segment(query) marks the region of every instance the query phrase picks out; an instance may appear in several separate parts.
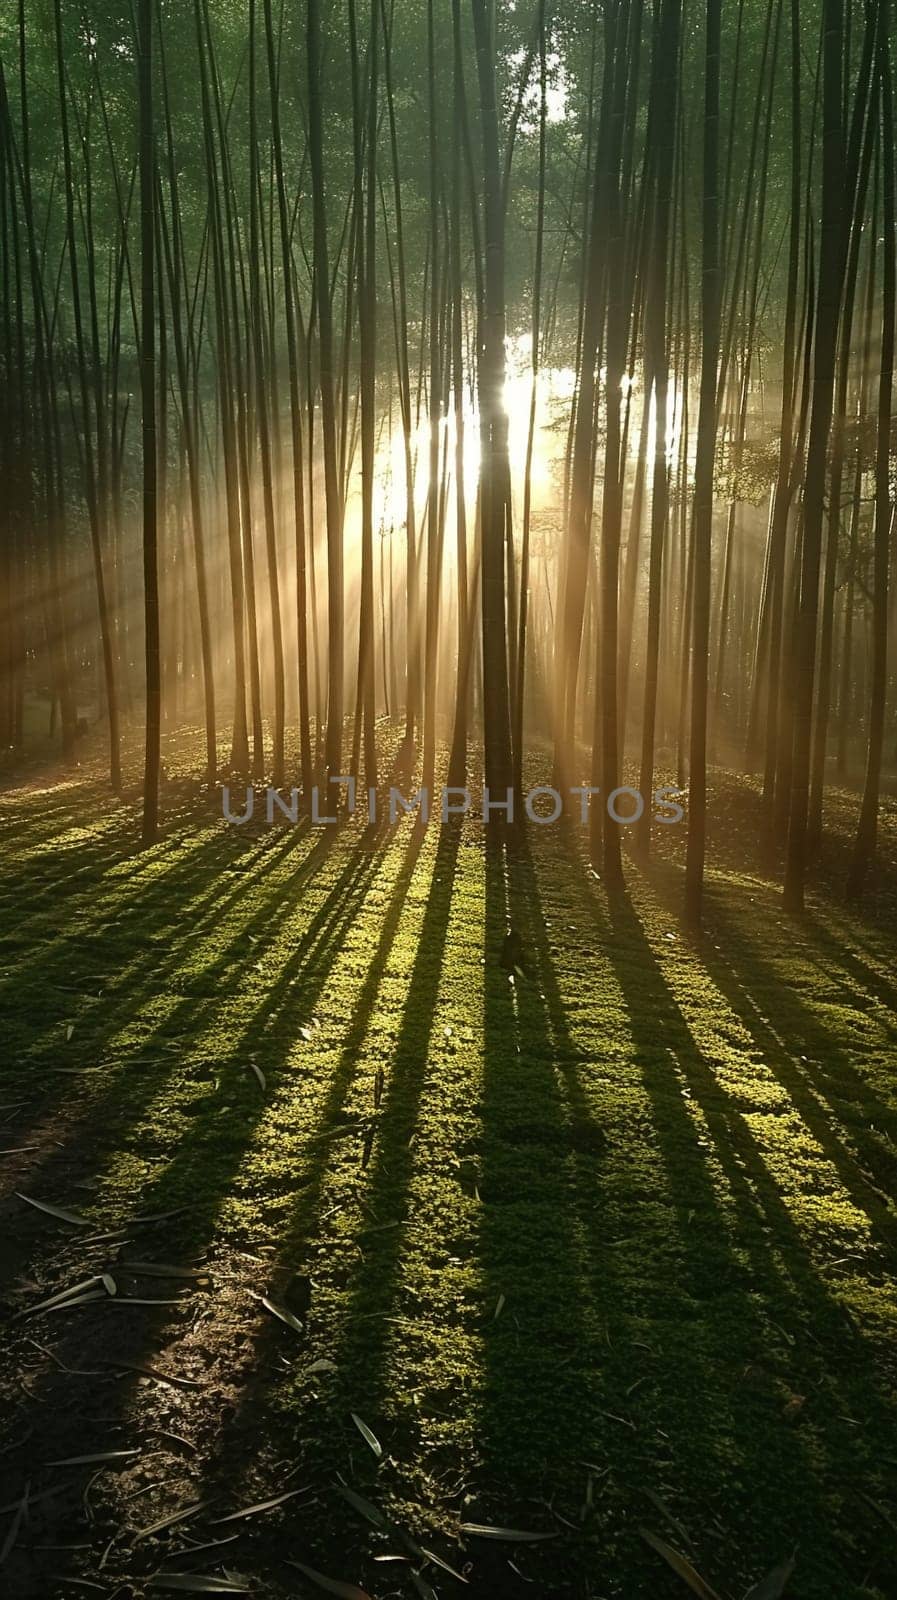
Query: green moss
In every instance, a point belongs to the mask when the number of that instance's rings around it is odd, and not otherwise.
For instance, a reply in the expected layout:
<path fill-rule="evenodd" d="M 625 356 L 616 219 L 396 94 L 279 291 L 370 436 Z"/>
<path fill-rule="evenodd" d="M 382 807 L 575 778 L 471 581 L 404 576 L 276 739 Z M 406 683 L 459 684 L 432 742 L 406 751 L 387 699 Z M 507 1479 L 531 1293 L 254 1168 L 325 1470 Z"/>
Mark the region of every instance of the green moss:
<path fill-rule="evenodd" d="M 62 1105 L 65 1159 L 41 1153 L 28 1186 L 53 1199 L 56 1175 L 83 1183 L 84 1210 L 102 1222 L 187 1204 L 177 1243 L 223 1261 L 245 1249 L 270 1273 L 311 1273 L 314 1291 L 302 1361 L 265 1367 L 266 1384 L 246 1387 L 246 1423 L 295 1451 L 323 1498 L 308 1536 L 318 1566 L 369 1536 L 328 1493 L 335 1471 L 344 1471 L 410 1527 L 451 1530 L 462 1505 L 472 1520 L 546 1526 L 549 1503 L 562 1518 L 563 1540 L 525 1557 L 539 1596 L 594 1593 L 634 1600 L 676 1592 L 636 1531 L 658 1517 L 644 1491 L 658 1493 L 691 1532 L 703 1571 L 737 1594 L 796 1546 L 801 1600 L 856 1600 L 890 1593 L 893 1532 L 852 1489 L 885 1503 L 894 1485 L 897 1115 L 893 923 L 860 923 L 822 897 L 801 929 L 783 921 L 772 885 L 751 864 L 725 857 L 710 877 L 708 939 L 692 945 L 675 920 L 678 842 L 648 876 L 630 868 L 630 899 L 614 910 L 583 868 L 576 836 L 540 829 L 505 869 L 476 834 L 416 833 L 409 823 L 369 841 L 351 828 L 326 838 L 299 829 L 244 838 L 210 817 L 182 815 L 153 853 L 134 855 L 135 816 L 88 784 L 6 800 L 0 995 L 6 1021 L 3 1100 L 27 1099 L 33 1119 Z M 512 985 L 498 958 L 509 917 L 523 936 L 530 973 Z M 386 1465 L 366 1459 L 347 1416 L 356 1410 L 383 1438 Z M 274 1335 L 253 1310 L 261 1366 Z M 305 1368 L 325 1356 L 338 1371 L 308 1378 Z M 738 784 L 725 804 L 748 804 Z"/>

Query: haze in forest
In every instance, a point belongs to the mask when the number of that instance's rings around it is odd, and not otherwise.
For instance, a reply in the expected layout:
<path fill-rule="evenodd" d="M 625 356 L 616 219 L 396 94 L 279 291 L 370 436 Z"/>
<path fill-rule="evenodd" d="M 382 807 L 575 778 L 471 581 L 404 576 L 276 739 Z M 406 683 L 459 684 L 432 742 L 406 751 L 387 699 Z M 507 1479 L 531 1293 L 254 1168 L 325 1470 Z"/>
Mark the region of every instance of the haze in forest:
<path fill-rule="evenodd" d="M 472 754 L 495 790 L 522 785 L 525 766 L 610 792 L 628 778 L 650 794 L 656 774 L 688 787 L 688 915 L 700 919 L 709 761 L 745 769 L 762 780 L 757 829 L 784 852 L 786 904 L 798 910 L 823 827 L 828 782 L 861 782 L 851 888 L 860 892 L 874 852 L 880 788 L 894 761 L 893 427 L 894 255 L 893 39 L 887 0 L 859 15 L 836 0 L 742 0 L 725 19 L 716 0 L 699 14 L 676 0 L 582 3 L 404 0 L 140 4 L 134 26 L 121 7 L 20 0 L 0 24 L 3 161 L 3 643 L 0 742 L 20 750 L 50 732 L 72 762 L 83 725 L 107 725 L 111 785 L 121 786 L 121 739 L 145 719 L 145 840 L 157 831 L 161 729 L 199 728 L 207 783 L 231 773 L 311 786 L 345 769 L 376 788 L 389 760 L 462 779 Z M 610 891 L 622 884 L 621 837 L 595 809 L 590 852 Z M 634 831 L 637 851 L 650 850 L 649 818 Z"/>

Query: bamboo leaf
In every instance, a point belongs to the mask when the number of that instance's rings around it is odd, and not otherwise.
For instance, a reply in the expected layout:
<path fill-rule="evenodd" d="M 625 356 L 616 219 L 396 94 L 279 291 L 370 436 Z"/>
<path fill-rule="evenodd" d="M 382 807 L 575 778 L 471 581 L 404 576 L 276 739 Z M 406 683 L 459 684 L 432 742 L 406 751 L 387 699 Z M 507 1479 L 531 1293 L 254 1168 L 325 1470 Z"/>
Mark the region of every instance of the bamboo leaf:
<path fill-rule="evenodd" d="M 461 1523 L 460 1532 L 474 1536 L 509 1542 L 539 1542 L 558 1538 L 557 1532 L 538 1532 L 518 1530 L 504 1527 L 471 1523 Z"/>
<path fill-rule="evenodd" d="M 132 1458 L 140 1454 L 138 1449 L 128 1449 L 113 1451 L 91 1453 L 50 1461 L 45 1465 L 56 1468 L 102 1463 Z"/>
<path fill-rule="evenodd" d="M 426 1560 L 446 1572 L 458 1581 L 465 1584 L 469 1581 L 464 1575 L 459 1572 L 438 1555 L 428 1549 L 423 1548 L 422 1553 Z"/>
<path fill-rule="evenodd" d="M 260 1296 L 261 1304 L 271 1313 L 289 1327 L 301 1335 L 305 1334 L 305 1329 L 301 1321 L 287 1308 L 266 1296 Z"/>
<path fill-rule="evenodd" d="M 66 1298 L 49 1309 L 53 1312 L 67 1311 L 73 1308 L 98 1301 L 109 1301 L 110 1297 L 104 1288 L 98 1288 L 82 1294 L 74 1298 Z"/>
<path fill-rule="evenodd" d="M 89 1220 L 65 1208 L 41 1201 L 15 1190 L 17 1197 L 33 1207 L 59 1220 L 65 1221 L 77 1226 L 92 1226 Z"/>
<path fill-rule="evenodd" d="M 717 1593 L 710 1587 L 686 1558 L 682 1556 L 662 1539 L 643 1527 L 640 1531 L 642 1537 L 683 1580 L 701 1600 L 719 1600 Z"/>
<path fill-rule="evenodd" d="M 313 1582 L 326 1592 L 335 1596 L 340 1600 L 371 1600 L 370 1596 L 363 1590 L 356 1585 L 329 1578 L 313 1569 L 298 1561 L 291 1561 L 290 1565 L 300 1571 Z"/>
<path fill-rule="evenodd" d="M 351 1416 L 361 1435 L 376 1457 L 380 1459 L 383 1454 L 382 1446 L 377 1438 L 371 1430 L 357 1414 L 353 1412 Z"/>
<path fill-rule="evenodd" d="M 10 1526 L 0 1549 L 0 1566 L 3 1566 L 11 1553 L 17 1541 L 22 1522 L 28 1509 L 29 1499 L 30 1482 L 27 1482 L 22 1496 L 17 1506 Z"/>
<path fill-rule="evenodd" d="M 251 1592 L 248 1584 L 240 1580 L 197 1574 L 160 1573 L 152 1576 L 147 1582 L 147 1588 L 183 1592 L 210 1594 L 247 1594 Z"/>
<path fill-rule="evenodd" d="M 203 1387 L 203 1383 L 163 1372 L 148 1365 L 110 1360 L 105 1364 L 118 1370 L 134 1373 L 152 1378 L 162 1383 L 176 1387 L 188 1389 L 199 1389 Z"/>
<path fill-rule="evenodd" d="M 282 1494 L 266 1501 L 254 1504 L 217 1519 L 211 1525 L 217 1526 L 268 1512 L 295 1497 L 310 1492 L 306 1486 Z"/>
<path fill-rule="evenodd" d="M 99 1276 L 94 1276 L 69 1287 L 46 1299 L 23 1309 L 15 1314 L 14 1320 L 35 1314 L 41 1311 L 55 1308 L 73 1300 L 77 1297 L 94 1290 L 99 1286 L 102 1280 Z"/>
<path fill-rule="evenodd" d="M 178 1511 L 166 1516 L 136 1532 L 133 1536 L 134 1542 L 142 1540 L 179 1523 L 189 1519 L 198 1514 L 214 1502 L 206 1500 L 194 1502 Z"/>
<path fill-rule="evenodd" d="M 337 1484 L 336 1489 L 360 1514 L 374 1526 L 385 1531 L 388 1526 L 388 1520 L 380 1509 L 348 1486 Z"/>
<path fill-rule="evenodd" d="M 794 1571 L 796 1559 L 792 1556 L 789 1560 L 772 1569 L 763 1580 L 748 1591 L 743 1600 L 780 1600 Z"/>
<path fill-rule="evenodd" d="M 180 1278 L 192 1280 L 208 1278 L 209 1274 L 208 1269 L 197 1269 L 162 1263 L 122 1261 L 121 1266 L 122 1270 L 138 1276 L 152 1276 L 162 1278 Z"/>

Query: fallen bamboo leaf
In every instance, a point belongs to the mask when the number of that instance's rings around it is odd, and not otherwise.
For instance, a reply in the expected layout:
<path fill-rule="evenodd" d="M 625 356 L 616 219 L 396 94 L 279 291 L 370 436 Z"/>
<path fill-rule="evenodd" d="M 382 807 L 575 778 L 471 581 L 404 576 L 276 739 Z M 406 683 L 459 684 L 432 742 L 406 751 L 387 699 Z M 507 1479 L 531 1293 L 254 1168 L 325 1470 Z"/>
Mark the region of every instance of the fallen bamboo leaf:
<path fill-rule="evenodd" d="M 677 1533 L 689 1550 L 693 1552 L 694 1547 L 687 1531 L 682 1524 L 674 1515 L 661 1496 L 648 1487 L 644 1492 Z"/>
<path fill-rule="evenodd" d="M 78 1226 L 92 1226 L 89 1220 L 65 1208 L 41 1201 L 15 1190 L 15 1195 L 26 1203 L 47 1214 L 59 1220 L 65 1221 Z"/>
<path fill-rule="evenodd" d="M 309 1493 L 308 1488 L 304 1487 L 299 1489 L 292 1490 L 264 1502 L 257 1503 L 231 1513 L 214 1521 L 211 1526 L 217 1526 L 268 1512 L 296 1496 Z"/>
<path fill-rule="evenodd" d="M 172 1375 L 162 1372 L 148 1365 L 127 1363 L 111 1360 L 107 1360 L 106 1365 L 121 1371 L 126 1371 L 153 1378 L 166 1384 L 176 1387 L 194 1389 L 199 1389 L 203 1387 L 202 1383 Z"/>
<path fill-rule="evenodd" d="M 50 1461 L 45 1465 L 55 1468 L 102 1463 L 130 1458 L 139 1455 L 139 1450 L 135 1449 L 122 1450 L 93 1453 Z"/>
<path fill-rule="evenodd" d="M 338 1597 L 342 1600 L 371 1600 L 370 1596 L 356 1585 L 328 1578 L 315 1570 L 297 1561 L 291 1561 L 290 1565 L 299 1570 L 326 1592 Z"/>
<path fill-rule="evenodd" d="M 780 1600 L 794 1571 L 796 1559 L 792 1556 L 789 1560 L 772 1569 L 763 1580 L 749 1590 L 743 1600 Z"/>
<path fill-rule="evenodd" d="M 6 1157 L 31 1152 L 40 1148 L 40 1146 L 35 1144 L 26 1146 L 2 1150 L 0 1150 L 0 1157 Z"/>
<path fill-rule="evenodd" d="M 719 1600 L 719 1596 L 703 1579 L 689 1561 L 658 1536 L 644 1528 L 640 1528 L 641 1536 L 702 1600 Z"/>
<path fill-rule="evenodd" d="M 376 1457 L 380 1459 L 383 1454 L 382 1446 L 377 1438 L 371 1430 L 357 1414 L 353 1412 L 351 1417 L 361 1435 Z"/>
<path fill-rule="evenodd" d="M 156 1573 L 147 1582 L 147 1587 L 153 1589 L 163 1589 L 172 1591 L 211 1594 L 247 1594 L 251 1592 L 248 1584 L 240 1580 L 197 1574 L 170 1574 Z"/>
<path fill-rule="evenodd" d="M 304 1369 L 303 1376 L 309 1376 L 321 1373 L 332 1373 L 339 1370 L 336 1363 L 326 1358 L 320 1358 Z"/>
<path fill-rule="evenodd" d="M 259 1296 L 261 1304 L 271 1313 L 299 1334 L 305 1334 L 305 1328 L 299 1319 L 287 1308 L 265 1296 Z"/>
<path fill-rule="evenodd" d="M 110 1297 L 104 1288 L 98 1288 L 73 1298 L 68 1298 L 48 1309 L 53 1312 L 66 1311 L 73 1308 L 98 1301 L 108 1301 Z"/>
<path fill-rule="evenodd" d="M 32 1306 L 27 1307 L 16 1313 L 13 1320 L 61 1305 L 88 1291 L 92 1291 L 98 1287 L 102 1281 L 100 1277 L 96 1276 L 83 1280 Z"/>
<path fill-rule="evenodd" d="M 194 1280 L 203 1279 L 209 1276 L 208 1269 L 187 1268 L 165 1263 L 139 1262 L 121 1260 L 120 1264 L 121 1270 L 138 1276 L 153 1276 L 163 1278 L 180 1278 Z"/>
<path fill-rule="evenodd" d="M 460 1532 L 475 1536 L 510 1542 L 539 1542 L 553 1539 L 558 1537 L 557 1532 L 536 1532 L 519 1530 L 503 1527 L 473 1523 L 461 1523 Z"/>
<path fill-rule="evenodd" d="M 435 1553 L 426 1548 L 422 1548 L 422 1553 L 426 1560 L 446 1572 L 458 1581 L 462 1583 L 467 1584 L 469 1580 L 439 1556 Z"/>
<path fill-rule="evenodd" d="M 206 1500 L 193 1503 L 176 1512 L 172 1513 L 141 1529 L 134 1533 L 133 1538 L 134 1542 L 142 1540 L 190 1518 L 196 1515 L 215 1502 L 211 1500 Z"/>
<path fill-rule="evenodd" d="M 4 1565 L 12 1551 L 17 1541 L 22 1522 L 26 1514 L 29 1502 L 30 1481 L 26 1483 L 24 1491 L 15 1511 L 12 1522 L 0 1550 L 0 1566 Z"/>
<path fill-rule="evenodd" d="M 239 1533 L 234 1533 L 223 1538 L 196 1545 L 182 1545 L 162 1556 L 162 1560 L 180 1559 L 186 1556 L 192 1557 L 210 1550 L 224 1547 L 237 1541 L 240 1537 Z"/>
<path fill-rule="evenodd" d="M 257 1066 L 254 1062 L 250 1062 L 249 1067 L 257 1079 L 262 1090 L 265 1091 L 267 1087 L 266 1078 L 264 1073 L 261 1068 Z"/>
<path fill-rule="evenodd" d="M 383 1512 L 376 1506 L 352 1489 L 342 1484 L 336 1484 L 336 1489 L 359 1513 L 375 1527 L 385 1530 L 388 1526 L 388 1520 Z"/>
<path fill-rule="evenodd" d="M 116 1296 L 118 1292 L 117 1284 L 114 1278 L 107 1272 L 102 1275 L 102 1283 L 110 1297 Z"/>

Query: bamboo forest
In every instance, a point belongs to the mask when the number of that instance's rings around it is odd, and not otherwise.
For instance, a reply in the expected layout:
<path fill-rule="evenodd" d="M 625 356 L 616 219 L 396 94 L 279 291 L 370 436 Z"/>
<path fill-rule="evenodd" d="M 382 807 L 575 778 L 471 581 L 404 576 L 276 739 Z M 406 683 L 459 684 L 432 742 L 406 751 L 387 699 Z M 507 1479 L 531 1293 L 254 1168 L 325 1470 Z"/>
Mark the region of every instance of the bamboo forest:
<path fill-rule="evenodd" d="M 0 0 L 0 1590 L 12 1600 L 148 1600 L 157 1593 L 380 1600 L 894 1600 L 897 1595 L 897 280 L 896 0 Z"/>

